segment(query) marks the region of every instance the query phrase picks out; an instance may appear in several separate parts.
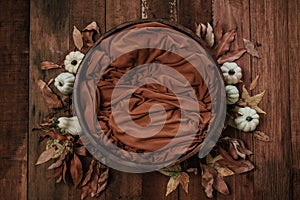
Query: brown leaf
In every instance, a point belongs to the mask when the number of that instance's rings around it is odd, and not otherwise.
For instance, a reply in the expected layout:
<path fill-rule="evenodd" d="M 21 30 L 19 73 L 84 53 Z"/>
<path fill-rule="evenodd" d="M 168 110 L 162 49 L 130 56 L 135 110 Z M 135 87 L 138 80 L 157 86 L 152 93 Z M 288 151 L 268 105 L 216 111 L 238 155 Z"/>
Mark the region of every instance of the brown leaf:
<path fill-rule="evenodd" d="M 262 109 L 258 107 L 258 105 L 262 99 L 265 93 L 265 91 L 262 92 L 262 93 L 252 96 L 250 96 L 250 95 L 246 88 L 244 87 L 246 86 L 243 86 L 243 90 L 242 93 L 240 102 L 241 101 L 242 101 L 246 103 L 247 103 L 247 104 L 250 108 L 254 109 L 259 113 L 266 114 L 266 112 L 262 110 Z M 240 104 L 239 102 L 238 104 Z"/>
<path fill-rule="evenodd" d="M 214 188 L 219 192 L 224 195 L 229 195 L 229 190 L 227 185 L 225 181 L 222 177 L 218 176 L 215 179 L 215 181 L 213 185 Z"/>
<path fill-rule="evenodd" d="M 177 188 L 180 182 L 179 181 L 179 177 L 181 176 L 173 177 L 175 176 L 171 176 L 168 182 L 167 187 L 166 195 L 164 196 L 167 196 Z"/>
<path fill-rule="evenodd" d="M 67 183 L 66 178 L 67 170 L 68 170 L 66 161 L 64 161 L 63 165 L 62 176 L 64 183 Z"/>
<path fill-rule="evenodd" d="M 250 88 L 248 89 L 252 90 L 256 87 L 258 82 L 259 76 L 260 75 L 257 75 L 250 85 Z"/>
<path fill-rule="evenodd" d="M 38 80 L 37 85 L 38 83 L 39 88 L 42 93 L 42 95 L 48 106 L 48 107 L 53 109 L 56 108 L 62 108 L 63 106 L 61 102 L 58 98 L 57 95 L 55 95 L 45 82 L 41 80 Z"/>
<path fill-rule="evenodd" d="M 98 180 L 97 196 L 99 196 L 102 191 L 104 191 L 107 185 L 109 174 L 109 168 L 108 168 L 103 172 L 102 172 Z"/>
<path fill-rule="evenodd" d="M 258 139 L 259 140 L 266 142 L 270 142 L 270 140 L 269 136 L 264 133 L 265 132 L 258 131 L 254 131 L 254 137 Z"/>
<path fill-rule="evenodd" d="M 51 148 L 50 148 L 41 153 L 41 154 L 38 159 L 36 165 L 39 165 L 44 163 L 50 160 L 55 153 L 55 148 L 53 147 Z"/>
<path fill-rule="evenodd" d="M 90 164 L 89 169 L 86 174 L 84 179 L 82 183 L 82 186 L 84 186 L 90 181 L 92 174 L 94 170 L 94 166 L 95 160 L 92 160 Z"/>
<path fill-rule="evenodd" d="M 202 171 L 202 181 L 201 183 L 205 190 L 206 196 L 209 198 L 213 198 L 213 186 L 212 188 L 214 181 L 214 174 L 215 174 L 214 170 L 210 167 L 206 165 L 202 164 L 200 164 Z"/>
<path fill-rule="evenodd" d="M 220 176 L 224 177 L 234 175 L 234 172 L 228 168 L 223 166 L 220 166 L 217 162 L 216 165 L 214 167 L 217 171 Z"/>
<path fill-rule="evenodd" d="M 40 66 L 41 70 L 45 70 L 54 69 L 60 68 L 62 67 L 52 62 L 48 61 L 43 61 Z"/>
<path fill-rule="evenodd" d="M 217 21 L 214 28 L 215 41 L 217 44 L 222 37 L 223 32 L 222 30 L 222 26 L 220 22 L 221 21 Z"/>
<path fill-rule="evenodd" d="M 100 29 L 96 22 L 94 21 L 92 22 L 86 26 L 83 30 L 84 31 L 95 31 L 99 34 L 100 33 Z"/>
<path fill-rule="evenodd" d="M 232 42 L 233 42 L 235 38 L 236 32 L 235 30 L 231 30 L 231 31 L 226 32 L 222 37 L 218 43 L 216 47 L 216 58 L 218 58 L 222 55 L 229 51 L 230 50 L 230 46 Z"/>
<path fill-rule="evenodd" d="M 61 166 L 63 163 L 63 162 L 68 154 L 69 152 L 69 150 L 65 149 L 64 150 L 62 154 L 58 160 L 47 168 L 50 169 L 54 169 Z"/>
<path fill-rule="evenodd" d="M 81 33 L 76 27 L 75 25 L 73 28 L 73 40 L 75 47 L 79 50 L 81 50 L 83 46 L 83 37 Z"/>
<path fill-rule="evenodd" d="M 183 172 L 182 172 L 179 178 L 179 180 L 180 184 L 186 193 L 188 193 L 189 178 L 189 175 L 187 173 Z"/>
<path fill-rule="evenodd" d="M 254 45 L 252 42 L 246 39 L 243 39 L 245 48 L 246 48 L 247 52 L 248 53 L 252 56 L 259 58 L 260 58 L 259 54 Z"/>
<path fill-rule="evenodd" d="M 88 198 L 88 196 L 92 191 L 91 187 L 89 185 L 85 185 L 87 186 L 82 187 L 81 192 L 81 200 L 85 199 L 87 196 Z"/>
<path fill-rule="evenodd" d="M 73 158 L 70 163 L 70 172 L 73 182 L 75 186 L 78 186 L 81 181 L 83 176 L 82 165 L 82 164 L 80 160 L 76 154 L 75 155 L 74 153 Z"/>
<path fill-rule="evenodd" d="M 228 53 L 224 55 L 222 55 L 217 61 L 219 65 L 220 63 L 220 65 L 225 63 L 226 62 L 232 62 L 239 59 L 246 51 L 245 49 L 239 49 L 237 50 L 231 51 Z"/>
<path fill-rule="evenodd" d="M 62 141 L 66 140 L 68 139 L 64 136 L 60 134 L 55 132 L 56 131 L 50 131 L 46 132 L 42 134 L 41 133 L 40 140 L 43 140 L 45 138 L 50 137 L 54 139 L 56 139 Z"/>
<path fill-rule="evenodd" d="M 85 147 L 86 146 L 78 146 L 80 147 L 75 147 L 75 149 L 74 150 L 77 155 L 86 156 L 87 156 L 87 151 Z"/>

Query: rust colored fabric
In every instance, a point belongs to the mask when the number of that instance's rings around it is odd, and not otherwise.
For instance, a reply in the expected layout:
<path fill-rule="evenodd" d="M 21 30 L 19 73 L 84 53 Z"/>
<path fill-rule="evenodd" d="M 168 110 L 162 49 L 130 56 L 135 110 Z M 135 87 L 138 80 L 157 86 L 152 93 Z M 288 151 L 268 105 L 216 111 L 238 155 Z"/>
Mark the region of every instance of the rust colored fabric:
<path fill-rule="evenodd" d="M 99 123 L 105 135 L 109 138 L 111 142 L 125 150 L 135 152 L 149 152 L 159 150 L 173 140 L 178 130 L 178 127 L 181 120 L 181 109 L 177 98 L 171 89 L 178 85 L 169 85 L 169 88 L 154 83 L 144 85 L 138 88 L 131 97 L 129 106 L 130 110 L 131 118 L 135 123 L 141 126 L 145 126 L 150 123 L 149 110 L 152 105 L 159 104 L 165 108 L 167 118 L 163 128 L 160 132 L 153 136 L 148 138 L 138 138 L 127 134 L 119 128 L 112 115 L 111 108 L 111 98 L 113 90 L 119 80 L 125 73 L 138 66 L 151 63 L 159 63 L 170 67 L 180 72 L 191 85 L 197 97 L 198 103 L 200 110 L 200 116 L 198 115 L 199 124 L 196 135 L 190 133 L 188 124 L 185 131 L 180 136 L 176 138 L 177 149 L 178 153 L 188 154 L 198 148 L 202 142 L 208 129 L 211 118 L 211 100 L 206 83 L 194 67 L 186 60 L 180 56 L 166 50 L 147 48 L 149 49 L 141 49 L 129 52 L 114 60 L 112 64 L 107 68 L 98 84 L 96 92 L 96 111 Z M 157 22 L 149 22 L 125 28 L 130 29 L 145 27 L 159 27 L 172 28 Z M 191 140 L 193 141 L 187 152 L 180 152 L 180 146 Z M 162 73 L 154 75 L 168 85 L 168 79 L 172 78 Z M 161 35 L 157 35 L 152 39 L 159 40 L 166 40 L 165 36 Z M 120 46 L 126 46 L 126 38 L 119 39 Z M 143 35 L 137 35 L 136 41 L 143 40 Z M 145 70 L 144 74 L 145 78 L 149 73 L 153 73 L 149 70 Z M 189 128 L 193 129 L 193 123 L 191 123 Z M 213 74 L 207 74 L 207 76 L 213 76 Z M 185 93 L 183 88 L 182 97 Z M 139 133 L 143 135 L 148 133 Z M 123 41 L 124 45 L 120 45 Z M 139 80 L 132 80 L 133 82 Z M 166 39 L 172 39 L 171 37 Z"/>

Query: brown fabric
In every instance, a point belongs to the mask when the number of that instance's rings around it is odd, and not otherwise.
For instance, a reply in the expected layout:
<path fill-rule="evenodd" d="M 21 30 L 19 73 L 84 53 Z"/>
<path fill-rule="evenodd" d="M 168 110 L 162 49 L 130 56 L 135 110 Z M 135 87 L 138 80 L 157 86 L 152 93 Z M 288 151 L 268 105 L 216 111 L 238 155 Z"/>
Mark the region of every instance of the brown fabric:
<path fill-rule="evenodd" d="M 198 148 L 202 142 L 208 129 L 209 124 L 211 117 L 211 99 L 206 85 L 203 79 L 193 66 L 183 58 L 173 53 L 164 50 L 156 49 L 140 49 L 128 53 L 118 58 L 107 68 L 98 84 L 96 92 L 96 111 L 99 123 L 106 136 L 115 144 L 128 151 L 139 152 L 147 152 L 157 150 L 165 146 L 173 139 L 177 132 L 181 118 L 181 112 L 179 103 L 176 96 L 172 92 L 172 87 L 178 87 L 175 85 L 170 85 L 171 89 L 157 84 L 147 84 L 137 89 L 131 97 L 129 106 L 132 119 L 136 123 L 141 126 L 146 126 L 150 121 L 148 113 L 151 106 L 157 104 L 161 105 L 166 109 L 167 118 L 163 128 L 159 133 L 149 138 L 137 138 L 124 133 L 118 126 L 112 116 L 111 109 L 111 100 L 112 92 L 119 79 L 128 71 L 137 66 L 150 63 L 159 63 L 171 67 L 181 73 L 188 81 L 193 88 L 198 100 L 200 111 L 199 123 L 198 130 L 196 135 L 191 135 L 188 127 L 176 140 L 178 153 L 182 153 L 187 154 Z M 171 28 L 166 25 L 156 22 L 139 24 L 126 28 L 131 29 L 145 27 L 166 27 Z M 180 146 L 191 140 L 194 140 L 187 152 L 180 152 Z M 162 74 L 156 74 L 157 78 L 167 82 L 169 78 Z M 143 35 L 137 35 L 136 41 L 143 40 Z M 153 39 L 160 40 L 160 34 Z M 152 72 L 146 71 L 145 76 Z M 124 46 L 126 42 L 126 38 L 124 38 Z M 193 130 L 193 124 L 189 124 Z"/>

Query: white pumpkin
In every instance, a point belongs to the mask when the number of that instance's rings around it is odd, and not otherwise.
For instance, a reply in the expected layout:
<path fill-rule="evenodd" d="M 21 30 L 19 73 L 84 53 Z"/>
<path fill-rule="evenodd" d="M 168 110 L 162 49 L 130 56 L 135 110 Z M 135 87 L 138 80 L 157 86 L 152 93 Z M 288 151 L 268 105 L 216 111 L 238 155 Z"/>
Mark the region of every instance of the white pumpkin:
<path fill-rule="evenodd" d="M 227 104 L 231 105 L 236 103 L 239 99 L 239 91 L 236 86 L 232 85 L 228 85 L 225 87 L 226 95 Z"/>
<path fill-rule="evenodd" d="M 71 117 L 62 117 L 58 118 L 58 127 L 64 130 L 64 131 L 69 133 L 73 135 L 78 135 L 82 130 L 77 117 L 75 116 Z"/>
<path fill-rule="evenodd" d="M 74 52 L 70 52 L 66 57 L 64 61 L 64 65 L 66 70 L 71 73 L 76 73 L 79 66 L 84 56 L 84 54 L 83 54 L 79 51 L 72 51 Z"/>
<path fill-rule="evenodd" d="M 234 121 L 236 125 L 237 129 L 241 130 L 242 131 L 247 132 L 255 130 L 257 126 L 259 123 L 259 116 L 255 110 L 249 107 L 243 107 L 245 108 L 240 108 L 239 107 L 238 112 L 241 116 L 237 117 Z"/>
<path fill-rule="evenodd" d="M 73 74 L 66 72 L 59 74 L 55 79 L 54 84 L 57 89 L 62 93 L 66 95 L 70 95 L 72 93 L 74 85 L 75 77 Z"/>
<path fill-rule="evenodd" d="M 234 62 L 226 62 L 221 66 L 221 70 L 223 74 L 225 81 L 228 84 L 235 84 L 239 82 L 242 77 L 242 71 L 240 67 Z"/>

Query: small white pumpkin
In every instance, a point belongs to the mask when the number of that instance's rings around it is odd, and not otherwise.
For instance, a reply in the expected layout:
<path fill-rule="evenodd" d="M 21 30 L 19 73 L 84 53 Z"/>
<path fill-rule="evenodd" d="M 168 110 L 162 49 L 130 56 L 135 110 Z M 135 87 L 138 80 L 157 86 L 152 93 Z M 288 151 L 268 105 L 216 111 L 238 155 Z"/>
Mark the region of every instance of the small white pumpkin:
<path fill-rule="evenodd" d="M 238 112 L 241 116 L 237 117 L 234 121 L 238 129 L 242 131 L 247 132 L 255 130 L 257 126 L 259 123 L 259 116 L 255 110 L 249 107 L 243 107 L 245 108 L 240 108 L 239 107 Z"/>
<path fill-rule="evenodd" d="M 74 51 L 70 52 L 65 58 L 64 63 L 65 68 L 68 72 L 76 74 L 74 73 L 76 73 L 79 66 L 84 56 L 85 55 L 78 51 Z"/>
<path fill-rule="evenodd" d="M 75 116 L 71 117 L 62 117 L 58 118 L 58 127 L 69 133 L 73 135 L 78 135 L 82 130 L 77 117 Z"/>
<path fill-rule="evenodd" d="M 66 95 L 70 95 L 72 93 L 75 79 L 75 76 L 73 74 L 66 72 L 59 74 L 55 79 L 54 84 L 57 89 L 62 93 Z"/>
<path fill-rule="evenodd" d="M 240 67 L 234 62 L 226 62 L 221 66 L 221 70 L 223 74 L 225 81 L 228 84 L 235 84 L 239 82 L 239 81 L 242 77 L 242 71 Z"/>
<path fill-rule="evenodd" d="M 231 105 L 236 103 L 239 99 L 239 91 L 236 86 L 232 85 L 228 85 L 225 87 L 226 95 L 227 104 Z"/>

